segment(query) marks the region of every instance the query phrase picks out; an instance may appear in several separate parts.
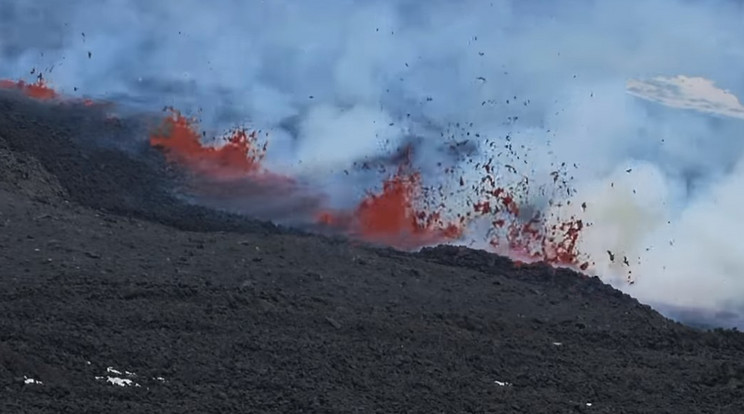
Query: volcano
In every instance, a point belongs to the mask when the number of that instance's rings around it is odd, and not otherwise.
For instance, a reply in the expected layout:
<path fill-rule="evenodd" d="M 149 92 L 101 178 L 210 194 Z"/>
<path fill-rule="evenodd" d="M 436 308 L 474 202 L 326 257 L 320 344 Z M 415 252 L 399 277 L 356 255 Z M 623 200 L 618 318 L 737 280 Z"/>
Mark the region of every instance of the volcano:
<path fill-rule="evenodd" d="M 262 171 L 259 163 L 248 162 L 228 177 L 213 168 L 230 156 L 193 157 L 195 149 L 163 151 L 172 142 L 149 137 L 152 117 L 115 117 L 102 106 L 58 101 L 19 84 L 0 94 L 0 376 L 3 392 L 1 412 L 457 412 L 675 412 L 744 413 L 744 335 L 734 331 L 694 328 L 670 320 L 593 277 L 544 263 L 524 264 L 481 250 L 444 245 L 411 252 L 384 247 L 392 229 L 408 226 L 417 244 L 441 243 L 459 235 L 457 225 L 400 205 L 417 183 L 405 170 L 391 176 L 380 193 L 371 193 L 354 210 L 324 212 L 322 221 L 354 231 L 317 234 L 277 225 L 193 201 L 192 196 L 227 188 L 246 193 L 237 199 L 260 203 L 267 188 L 281 188 L 288 193 L 304 193 L 303 182 Z M 292 209 L 314 220 L 323 199 L 309 196 Z M 234 146 L 254 145 L 250 133 L 239 133 L 230 141 Z M 183 169 L 183 164 L 199 161 L 202 169 Z"/>

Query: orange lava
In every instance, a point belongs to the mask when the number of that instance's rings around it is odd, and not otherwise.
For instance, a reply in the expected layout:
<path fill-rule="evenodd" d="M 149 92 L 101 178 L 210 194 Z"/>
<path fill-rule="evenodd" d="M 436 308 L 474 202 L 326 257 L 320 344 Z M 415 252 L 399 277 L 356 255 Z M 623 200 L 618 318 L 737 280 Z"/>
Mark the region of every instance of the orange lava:
<path fill-rule="evenodd" d="M 574 217 L 554 225 L 548 224 L 546 218 L 538 213 L 531 217 L 520 217 L 519 197 L 511 191 L 497 186 L 497 180 L 492 174 L 493 168 L 490 163 L 485 166 L 486 174 L 481 180 L 481 187 L 475 189 L 481 199 L 471 205 L 474 215 L 467 218 L 490 217 L 493 232 L 489 240 L 490 246 L 497 252 L 525 262 L 542 262 L 554 265 L 571 267 L 586 270 L 590 264 L 583 260 L 577 246 L 579 238 L 584 226 L 582 221 Z"/>
<path fill-rule="evenodd" d="M 538 213 L 533 217 L 521 217 L 525 214 L 520 207 L 519 186 L 509 189 L 497 186 L 497 180 L 492 174 L 493 168 L 490 163 L 485 166 L 487 174 L 474 191 L 478 201 L 472 204 L 472 213 L 460 218 L 459 223 L 449 223 L 442 219 L 439 211 L 429 211 L 418 206 L 426 205 L 420 174 L 412 169 L 407 155 L 394 175 L 384 180 L 381 192 L 367 194 L 354 209 L 339 211 L 318 207 L 314 215 L 316 223 L 340 231 L 355 239 L 407 250 L 428 245 L 451 242 L 461 237 L 467 223 L 479 217 L 488 217 L 494 230 L 488 239 L 494 251 L 525 262 L 541 262 L 585 270 L 589 263 L 581 261 L 577 246 L 583 223 L 573 217 L 556 225 L 551 225 Z M 196 122 L 171 109 L 169 113 L 158 130 L 151 135 L 150 144 L 164 152 L 168 160 L 186 167 L 191 171 L 212 179 L 224 180 L 247 178 L 255 183 L 280 183 L 275 178 L 285 183 L 296 183 L 291 178 L 271 173 L 260 165 L 266 153 L 266 144 L 259 146 L 256 132 L 249 133 L 241 129 L 233 131 L 222 146 L 216 147 L 202 145 Z M 298 189 L 295 185 L 283 186 L 270 184 L 256 190 L 288 194 Z M 444 209 L 446 202 L 436 208 Z"/>
<path fill-rule="evenodd" d="M 489 236 L 489 243 L 496 252 L 510 256 L 515 260 L 527 262 L 541 262 L 586 270 L 590 264 L 582 260 L 577 245 L 584 223 L 574 217 L 557 225 L 548 225 L 546 218 L 538 214 L 530 218 L 521 217 L 520 201 L 517 190 L 499 187 L 490 160 L 483 168 L 486 174 L 474 189 L 476 202 L 472 203 L 472 213 L 460 218 L 459 223 L 448 223 L 443 220 L 439 211 L 428 211 L 417 206 L 425 205 L 426 200 L 422 190 L 420 173 L 412 172 L 409 156 L 405 158 L 397 172 L 384 181 L 380 193 L 368 193 L 354 209 L 347 211 L 317 210 L 315 217 L 317 223 L 343 232 L 359 240 L 383 244 L 402 249 L 413 249 L 428 245 L 451 242 L 460 238 L 467 223 L 479 217 L 489 217 L 494 235 Z M 164 152 L 168 161 L 178 164 L 208 180 L 199 181 L 207 186 L 218 181 L 241 185 L 244 178 L 261 185 L 247 188 L 258 193 L 259 197 L 269 194 L 275 196 L 293 195 L 298 189 L 295 179 L 268 171 L 262 165 L 268 144 L 259 145 L 258 133 L 239 129 L 232 131 L 221 146 L 203 145 L 196 121 L 171 108 L 159 127 L 150 137 L 150 145 Z M 35 82 L 0 80 L 0 88 L 18 90 L 33 99 L 50 100 L 60 97 L 42 77 Z M 83 98 L 79 102 L 85 107 L 104 106 L 108 104 Z M 110 114 L 106 122 L 118 122 L 118 118 Z M 462 188 L 465 183 L 461 176 L 458 182 Z"/>
<path fill-rule="evenodd" d="M 205 146 L 201 141 L 195 121 L 185 117 L 178 111 L 169 108 L 170 114 L 163 122 L 158 130 L 150 135 L 150 145 L 163 150 L 168 160 L 183 165 L 192 171 L 216 178 L 236 178 L 259 174 L 265 171 L 261 168 L 261 162 L 265 155 L 266 145 L 259 146 L 257 142 L 257 133 L 239 129 L 232 131 L 225 144 L 219 147 Z"/>
<path fill-rule="evenodd" d="M 574 218 L 556 225 L 548 226 L 537 217 L 525 224 L 521 224 L 515 221 L 508 225 L 505 237 L 501 238 L 497 237 L 491 239 L 490 244 L 499 251 L 504 243 L 510 256 L 527 261 L 534 261 L 563 266 L 576 267 L 585 271 L 589 265 L 586 261 L 581 262 L 581 255 L 577 248 L 578 239 L 583 228 L 583 221 Z M 504 221 L 497 223 L 493 226 L 504 227 Z"/>
<path fill-rule="evenodd" d="M 416 173 L 404 173 L 402 167 L 395 175 L 384 181 L 382 190 L 379 194 L 369 193 L 352 212 L 321 212 L 318 216 L 318 221 L 322 224 L 342 229 L 353 236 L 365 241 L 384 244 L 401 249 L 413 249 L 427 245 L 442 243 L 454 240 L 461 236 L 462 228 L 454 224 L 444 224 L 437 212 L 429 213 L 417 210 L 414 206 L 421 193 L 420 175 Z"/>
<path fill-rule="evenodd" d="M 28 97 L 41 100 L 50 100 L 58 97 L 57 92 L 49 86 L 42 78 L 33 83 L 28 83 L 22 80 L 17 81 L 5 80 L 0 80 L 0 88 L 7 89 L 17 89 L 23 92 Z"/>
<path fill-rule="evenodd" d="M 332 211 L 321 208 L 315 215 L 317 223 L 346 233 L 352 237 L 365 241 L 384 244 L 403 249 L 410 249 L 454 240 L 462 234 L 460 226 L 443 224 L 438 213 L 430 213 L 414 208 L 415 203 L 421 199 L 420 174 L 403 172 L 409 164 L 406 160 L 396 174 L 384 182 L 382 192 L 378 194 L 368 194 L 353 211 Z M 150 137 L 150 144 L 163 151 L 169 161 L 183 166 L 196 173 L 209 178 L 227 181 L 238 178 L 247 178 L 254 182 L 294 183 L 292 179 L 269 172 L 262 168 L 261 162 L 266 152 L 266 144 L 258 146 L 256 132 L 248 133 L 244 130 L 234 130 L 223 146 L 211 147 L 202 144 L 195 121 L 187 118 L 177 111 L 170 109 L 170 114 Z M 286 192 L 297 188 L 292 186 L 271 185 L 275 191 Z"/>

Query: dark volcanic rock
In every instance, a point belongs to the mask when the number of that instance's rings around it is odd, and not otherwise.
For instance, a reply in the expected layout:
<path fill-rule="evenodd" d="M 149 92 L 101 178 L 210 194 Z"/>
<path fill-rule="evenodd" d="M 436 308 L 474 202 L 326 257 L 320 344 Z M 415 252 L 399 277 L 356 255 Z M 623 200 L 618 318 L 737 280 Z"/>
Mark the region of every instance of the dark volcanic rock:
<path fill-rule="evenodd" d="M 6 96 L 0 103 L 0 412 L 223 412 L 620 413 L 744 413 L 744 336 L 733 331 L 700 331 L 669 321 L 648 307 L 592 278 L 543 266 L 516 266 L 506 258 L 464 248 L 439 247 L 412 254 L 354 246 L 343 242 L 275 231 L 273 226 L 184 204 L 173 193 L 177 181 L 154 152 L 126 133 L 136 134 L 139 128 L 133 119 L 109 126 L 103 114 L 85 108 L 48 106 Z"/>
<path fill-rule="evenodd" d="M 73 104 L 50 105 L 27 100 L 8 92 L 0 92 L 0 135 L 4 140 L 8 149 L 38 159 L 49 173 L 56 178 L 73 201 L 91 208 L 154 221 L 187 230 L 202 231 L 236 230 L 241 231 L 277 231 L 273 225 L 188 204 L 179 199 L 174 191 L 179 175 L 167 168 L 159 152 L 151 150 L 147 142 L 149 128 L 154 126 L 148 119 L 126 118 L 122 119 L 110 116 L 104 110 Z"/>

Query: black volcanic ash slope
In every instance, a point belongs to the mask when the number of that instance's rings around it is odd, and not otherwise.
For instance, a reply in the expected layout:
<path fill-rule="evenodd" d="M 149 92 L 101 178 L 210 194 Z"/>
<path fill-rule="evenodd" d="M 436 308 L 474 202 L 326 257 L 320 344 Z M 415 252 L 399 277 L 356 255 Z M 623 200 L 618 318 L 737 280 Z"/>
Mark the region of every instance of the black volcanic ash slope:
<path fill-rule="evenodd" d="M 234 412 L 607 413 L 744 413 L 744 337 L 737 332 L 700 332 L 673 322 L 595 279 L 543 266 L 514 267 L 509 260 L 483 252 L 444 246 L 413 254 L 370 249 L 316 237 L 268 231 L 273 227 L 180 204 L 170 193 L 159 160 L 145 149 L 120 151 L 112 146 L 93 145 L 76 135 L 107 134 L 106 126 L 94 119 L 79 123 L 82 108 L 53 109 L 11 97 L 0 102 L 0 412 Z M 120 380 L 132 381 L 130 386 L 115 385 Z"/>

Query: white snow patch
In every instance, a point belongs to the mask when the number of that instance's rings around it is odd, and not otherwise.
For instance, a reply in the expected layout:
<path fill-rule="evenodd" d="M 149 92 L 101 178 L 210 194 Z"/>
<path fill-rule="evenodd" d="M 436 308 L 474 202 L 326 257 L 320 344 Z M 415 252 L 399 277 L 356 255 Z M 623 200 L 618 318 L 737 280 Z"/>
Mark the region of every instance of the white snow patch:
<path fill-rule="evenodd" d="M 122 373 L 122 372 L 117 370 L 112 367 L 107 367 L 107 372 L 119 375 L 123 374 Z"/>
<path fill-rule="evenodd" d="M 495 384 L 503 387 L 506 386 L 511 386 L 512 384 L 508 382 L 504 382 L 496 380 L 494 382 Z"/>
<path fill-rule="evenodd" d="M 137 375 L 132 372 L 124 370 L 123 372 L 112 367 L 107 367 L 106 372 L 117 376 L 106 376 L 105 379 L 110 384 L 124 387 L 125 386 L 132 386 L 139 387 L 141 386 L 130 379 L 120 377 L 123 375 L 130 377 L 134 377 Z M 100 376 L 96 376 L 95 379 L 101 381 L 99 380 L 104 380 L 104 377 Z"/>
<path fill-rule="evenodd" d="M 107 372 L 119 375 L 121 375 L 123 374 L 127 376 L 132 377 L 136 376 L 136 374 L 132 372 L 124 370 L 123 372 L 115 369 L 112 367 L 107 367 Z"/>
<path fill-rule="evenodd" d="M 131 380 L 122 378 L 114 377 L 107 377 L 107 382 L 113 385 L 124 386 L 131 386 L 140 387 L 140 385 L 136 383 L 135 383 Z"/>
<path fill-rule="evenodd" d="M 553 342 L 552 344 L 555 346 L 561 346 L 564 344 L 561 342 Z"/>
<path fill-rule="evenodd" d="M 129 379 L 117 377 L 113 377 L 107 376 L 105 378 L 106 382 L 115 385 L 124 387 L 127 386 L 131 386 L 140 387 L 140 385 L 136 383 Z M 95 379 L 100 381 L 105 379 L 103 378 L 105 377 L 97 376 L 96 375 Z"/>
<path fill-rule="evenodd" d="M 29 384 L 42 385 L 43 383 L 42 381 L 36 380 L 35 379 L 24 376 L 24 384 Z"/>

